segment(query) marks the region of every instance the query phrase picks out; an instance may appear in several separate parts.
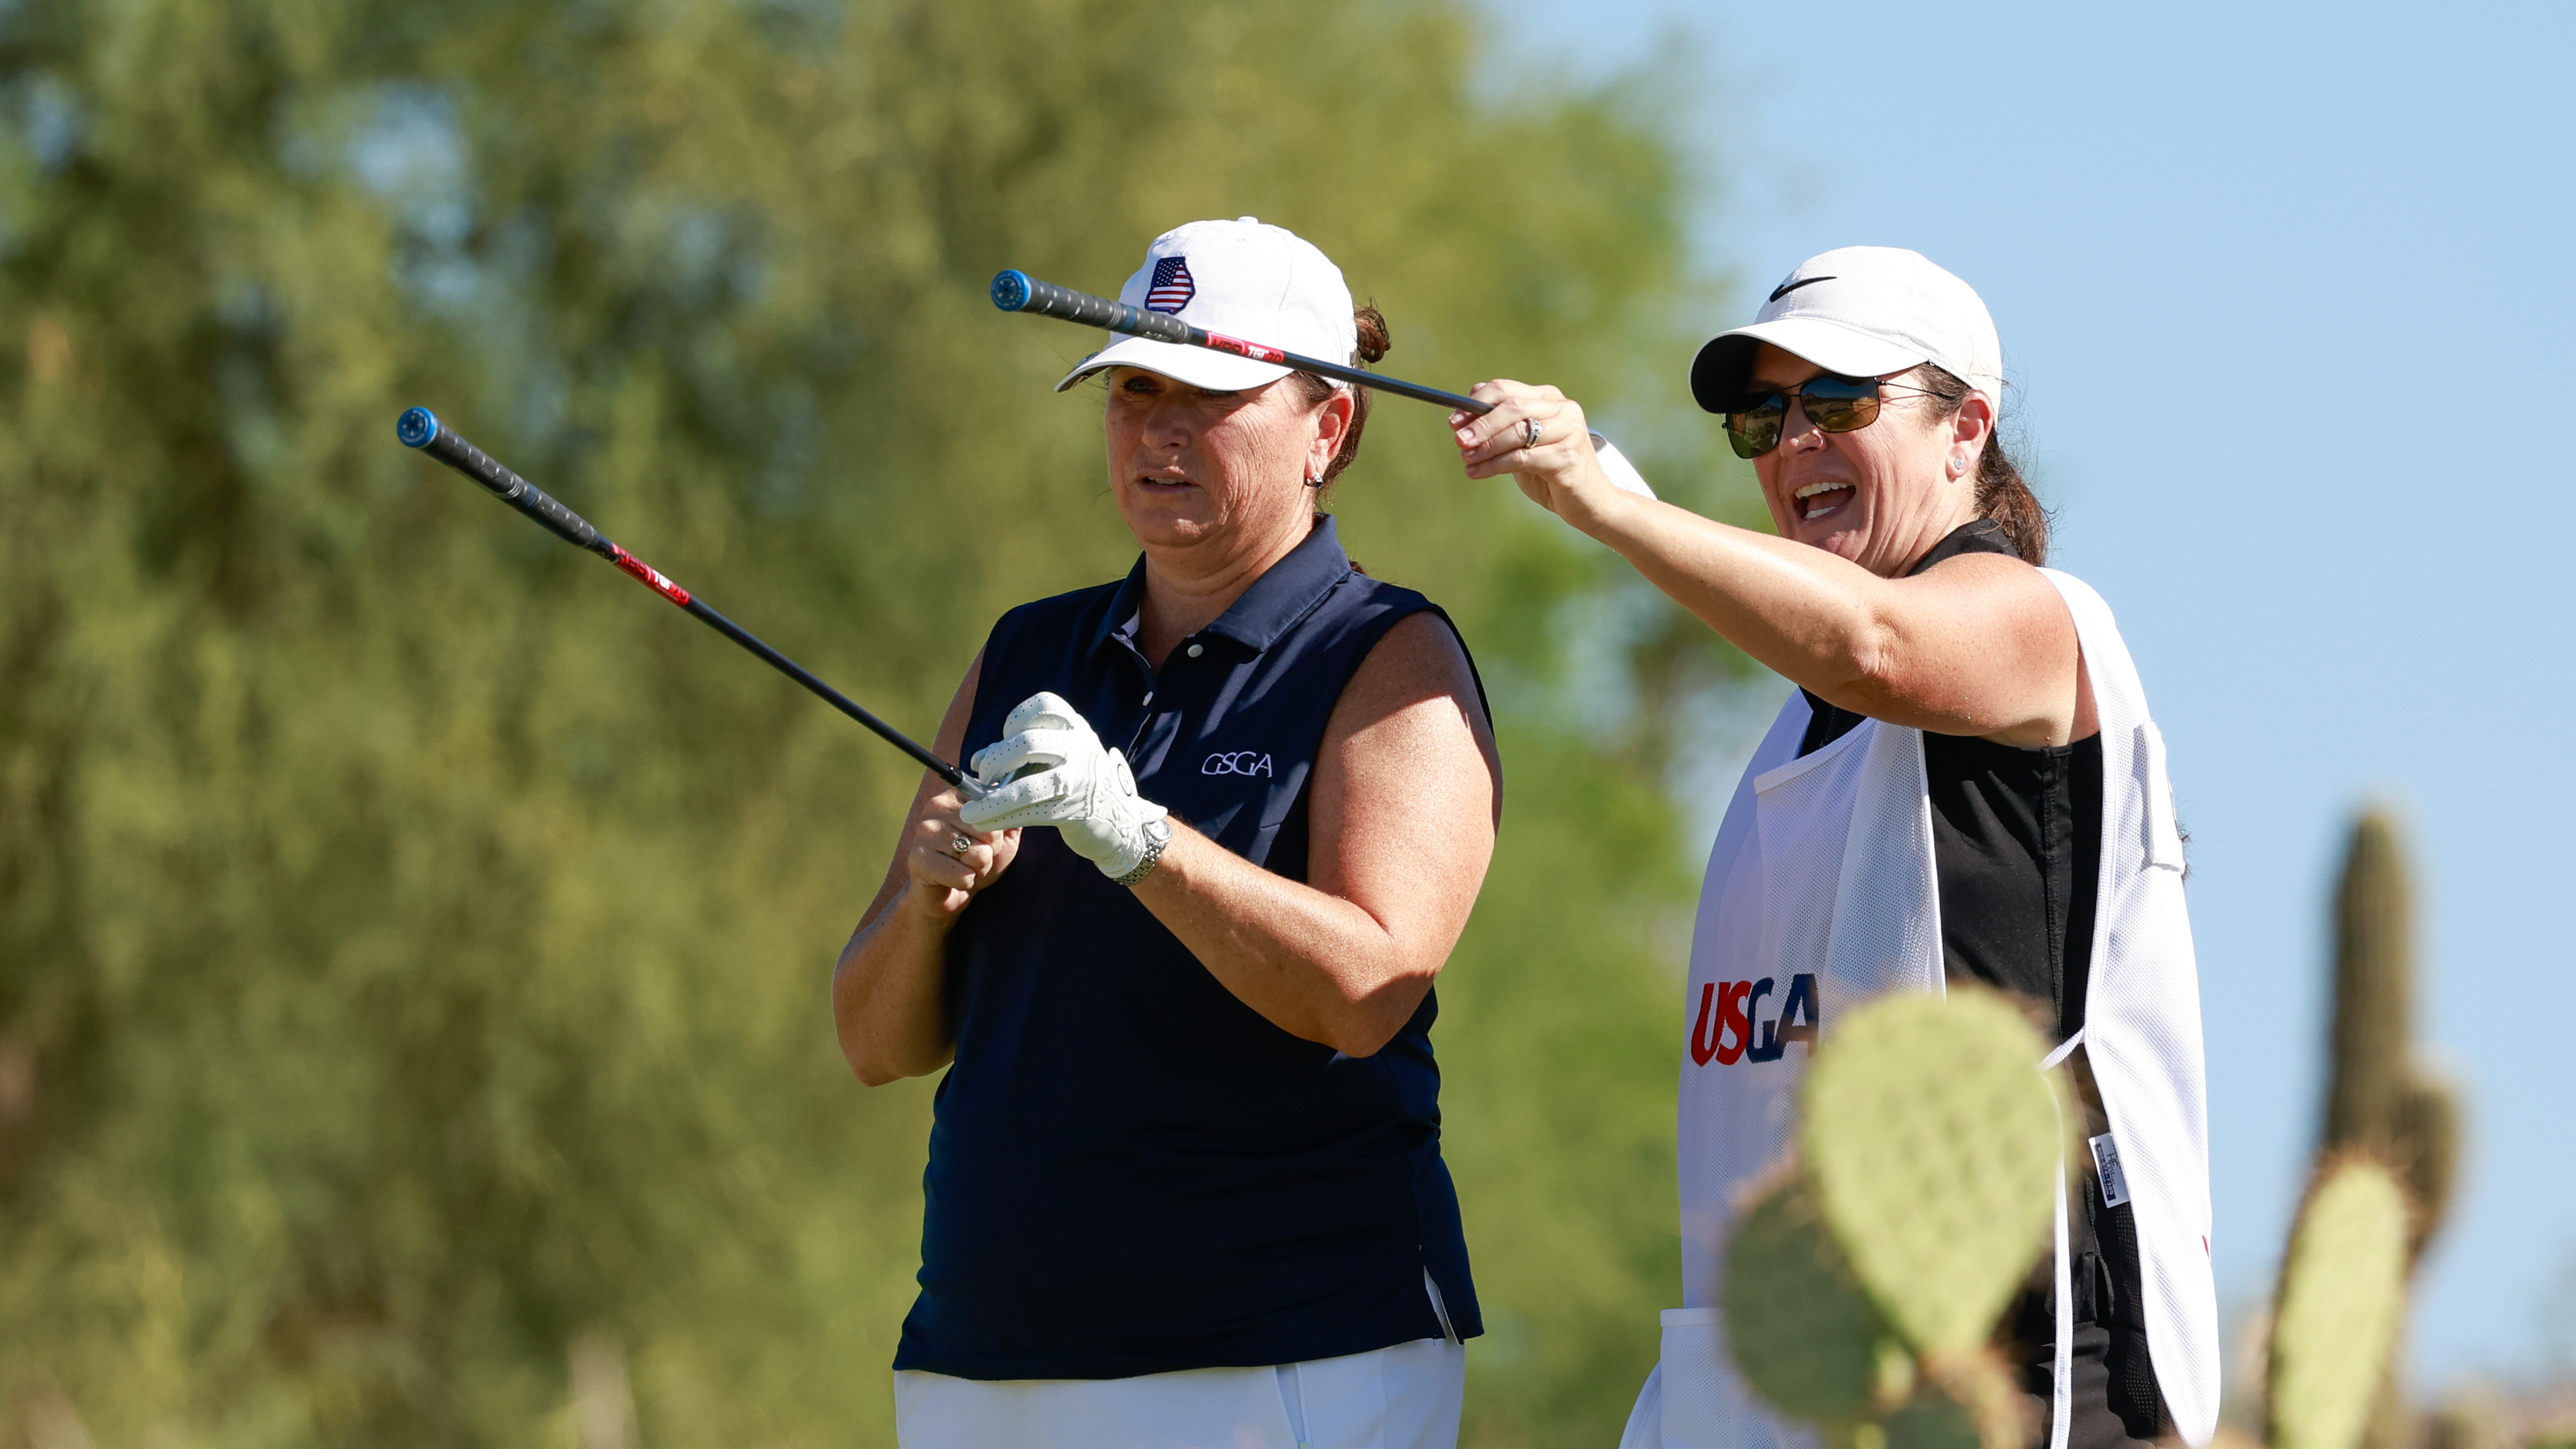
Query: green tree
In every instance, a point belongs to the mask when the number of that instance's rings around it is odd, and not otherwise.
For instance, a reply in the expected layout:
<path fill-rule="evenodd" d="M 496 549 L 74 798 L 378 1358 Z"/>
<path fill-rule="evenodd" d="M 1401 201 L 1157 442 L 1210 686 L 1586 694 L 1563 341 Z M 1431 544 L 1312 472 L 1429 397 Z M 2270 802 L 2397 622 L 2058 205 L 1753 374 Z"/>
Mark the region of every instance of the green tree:
<path fill-rule="evenodd" d="M 1435 381 L 1543 375 L 1659 438 L 1701 300 L 1684 265 L 1677 158 L 1612 94 L 1479 99 L 1473 13 L 1458 3 L 702 0 L 536 6 L 401 0 L 26 0 L 0 13 L 0 907 L 0 1437 L 71 1405 L 100 1443 L 540 1444 L 571 1434 L 567 1345 L 622 1341 L 651 1444 L 890 1441 L 888 1361 L 914 1268 L 928 1084 L 862 1090 L 833 1050 L 823 992 L 827 964 L 879 874 L 913 778 L 899 756 L 390 440 L 394 412 L 427 401 L 626 541 L 891 718 L 925 729 L 1000 608 L 1119 573 L 1132 550 L 1099 482 L 1096 401 L 1046 391 L 1088 336 L 991 312 L 982 284 L 1001 265 L 1106 290 L 1156 231 L 1192 216 L 1260 214 L 1316 239 L 1394 319 L 1396 370 Z M 1497 688 L 1510 788 L 1502 855 L 1443 991 L 1451 1151 L 1496 1332 L 1471 1353 L 1470 1441 L 1605 1440 L 1654 1354 L 1654 1310 L 1675 1294 L 1669 1110 L 1677 993 L 1650 940 L 1690 887 L 1658 781 L 1666 703 L 1731 666 L 1505 489 L 1460 482 L 1434 414 L 1390 401 L 1336 503 L 1359 557 L 1451 606 Z M 1718 476 L 1697 440 L 1646 457 L 1659 479 Z"/>

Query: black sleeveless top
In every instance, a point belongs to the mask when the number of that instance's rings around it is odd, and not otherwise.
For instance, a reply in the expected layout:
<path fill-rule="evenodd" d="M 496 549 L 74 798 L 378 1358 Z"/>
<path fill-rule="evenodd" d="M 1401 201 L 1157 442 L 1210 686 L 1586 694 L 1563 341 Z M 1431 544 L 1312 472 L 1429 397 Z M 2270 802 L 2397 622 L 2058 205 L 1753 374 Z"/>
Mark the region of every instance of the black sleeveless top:
<path fill-rule="evenodd" d="M 2060 1042 L 2082 1027 L 2099 886 L 2105 784 L 2099 734 L 2058 747 L 2021 748 L 1972 737 L 1923 733 L 1946 976 L 2004 990 L 2047 1009 Z M 2089 1159 L 2078 1164 L 2080 1212 L 2069 1218 L 2075 1325 L 2072 1449 L 2158 1438 L 2166 1420 L 2146 1347 L 2139 1252 L 2130 1207 L 2103 1205 Z M 2009 1313 L 2007 1332 L 2031 1393 L 2041 1399 L 2039 1442 L 2046 1442 L 2046 1401 L 2053 1378 L 2055 1328 L 2052 1267 L 2046 1258 Z M 2015 553 L 1999 525 L 1979 519 L 1949 534 L 1908 571 L 1911 577 L 1961 553 Z M 1865 718 L 1808 694 L 1813 716 L 1800 744 L 1802 757 L 1848 732 Z M 2074 1058 L 2079 1090 L 2089 1097 L 2087 1135 L 2108 1131 L 2080 1052 Z"/>
<path fill-rule="evenodd" d="M 2104 787 L 2099 734 L 2058 747 L 2020 748 L 1974 737 L 1923 733 L 1946 973 L 1951 979 L 1977 981 L 2048 1006 L 2060 1041 L 2081 1028 L 2098 890 Z M 1950 533 L 1907 572 L 1912 577 L 1963 553 L 2014 553 L 1998 524 L 1981 518 Z M 1864 718 L 1807 693 L 1812 716 L 1799 748 L 1801 757 L 1846 734 Z"/>
<path fill-rule="evenodd" d="M 904 1324 L 895 1366 L 975 1379 L 1112 1378 L 1204 1367 L 1270 1365 L 1353 1354 L 1443 1334 L 1423 1280 L 1430 1272 L 1459 1337 L 1481 1332 L 1455 1192 L 1440 1153 L 1439 1077 L 1429 1038 L 1435 993 L 1381 1052 L 1360 1060 L 1284 1032 L 1235 997 L 1132 895 L 1041 827 L 1024 832 L 1015 863 L 966 910 L 945 944 L 957 1050 L 937 1093 L 925 1189 L 920 1296 Z M 1131 761 L 1141 793 L 1255 864 L 1297 881 L 1307 874 L 1307 783 L 1331 712 L 1357 666 L 1397 622 L 1437 606 L 1353 569 L 1328 518 L 1212 625 L 1183 641 L 1156 672 L 1133 638 L 1145 574 L 1012 609 L 987 642 L 966 751 L 997 742 L 1006 713 L 1040 689 L 1058 692 Z"/>

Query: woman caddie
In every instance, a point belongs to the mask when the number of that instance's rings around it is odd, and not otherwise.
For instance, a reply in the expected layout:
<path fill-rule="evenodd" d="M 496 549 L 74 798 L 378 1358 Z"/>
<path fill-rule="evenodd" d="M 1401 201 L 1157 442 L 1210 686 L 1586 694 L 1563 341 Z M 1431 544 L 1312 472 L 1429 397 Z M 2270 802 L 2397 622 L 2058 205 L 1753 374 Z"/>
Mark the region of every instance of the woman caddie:
<path fill-rule="evenodd" d="M 1316 500 L 1356 453 L 1368 400 L 1343 384 L 1220 353 L 1125 337 L 1080 363 L 1058 388 L 1105 373 L 1109 488 L 1143 555 L 1126 579 L 1017 607 L 999 620 L 945 715 L 936 748 L 970 761 L 991 794 L 972 802 L 926 777 L 889 872 L 834 975 L 835 1023 L 853 1070 L 871 1084 L 946 1068 L 932 1127 L 919 1291 L 896 1356 L 899 1440 L 911 1449 L 1113 1445 L 1454 1446 L 1467 1338 L 1481 1331 L 1454 1191 L 1440 1156 L 1432 983 L 1464 927 L 1494 846 L 1500 780 L 1481 689 L 1455 629 L 1428 599 L 1356 572 Z M 1387 348 L 1382 319 L 1354 306 L 1338 268 L 1294 234 L 1248 219 L 1188 224 L 1157 239 L 1121 299 L 1312 356 L 1373 361 Z"/>
<path fill-rule="evenodd" d="M 2174 1433 L 2196 1445 L 2212 1436 L 2219 1399 L 2198 991 L 2163 746 L 2109 609 L 2090 588 L 2044 563 L 2048 521 L 1994 436 L 2003 390 L 2001 348 L 1985 305 L 1967 285 L 1911 251 L 1863 246 L 1812 257 L 1774 290 L 1754 323 L 1712 339 L 1693 364 L 1693 392 L 1753 466 L 1778 536 L 1729 527 L 1613 487 L 1595 459 L 1581 408 L 1554 389 L 1499 380 L 1475 390 L 1492 412 L 1451 417 L 1469 476 L 1514 475 L 1525 494 L 1612 549 L 1728 640 L 1797 685 L 1736 788 L 1711 856 L 1694 934 L 1679 1118 L 1685 1308 L 1666 1312 L 1663 1358 L 1627 1425 L 1629 1449 L 1805 1444 L 1809 1434 L 1771 1419 L 1732 1373 L 1717 1316 L 1724 1245 L 1740 1193 L 1786 1150 L 1799 1075 L 1844 1011 L 1877 992 L 1972 982 L 2018 994 L 2051 1027 L 2089 1120 L 2060 1204 L 2058 1243 L 2002 1330 L 2033 1397 L 2039 1442 L 2099 1449 Z"/>

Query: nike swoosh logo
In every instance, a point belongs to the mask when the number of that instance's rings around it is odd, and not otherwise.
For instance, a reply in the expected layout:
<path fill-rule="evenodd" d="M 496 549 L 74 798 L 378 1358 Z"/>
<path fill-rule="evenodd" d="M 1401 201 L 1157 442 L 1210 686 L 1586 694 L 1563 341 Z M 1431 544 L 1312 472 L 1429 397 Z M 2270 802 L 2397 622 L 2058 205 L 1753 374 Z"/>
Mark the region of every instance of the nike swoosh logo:
<path fill-rule="evenodd" d="M 1838 279 L 1832 276 L 1818 276 L 1785 283 L 1772 292 L 1766 301 L 1775 302 L 1788 293 L 1813 284 Z"/>

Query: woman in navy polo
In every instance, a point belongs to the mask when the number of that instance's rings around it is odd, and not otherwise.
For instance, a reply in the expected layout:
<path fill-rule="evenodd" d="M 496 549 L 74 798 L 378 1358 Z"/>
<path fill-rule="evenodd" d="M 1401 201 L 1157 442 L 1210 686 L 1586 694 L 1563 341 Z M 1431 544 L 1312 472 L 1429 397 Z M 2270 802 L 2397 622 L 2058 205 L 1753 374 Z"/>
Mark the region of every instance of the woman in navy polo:
<path fill-rule="evenodd" d="M 1466 1338 L 1481 1331 L 1453 1187 L 1440 1155 L 1432 982 L 1463 929 L 1493 849 L 1500 780 L 1481 690 L 1462 642 L 1436 605 L 1356 572 L 1315 500 L 1356 452 L 1368 399 L 1345 386 L 1229 355 L 1126 337 L 1082 362 L 1058 387 L 1104 372 L 1111 492 L 1144 553 L 1125 580 L 1021 606 L 1003 616 L 959 689 L 938 736 L 942 753 L 967 753 L 992 795 L 971 803 L 926 778 L 884 885 L 839 962 L 833 995 L 839 1037 L 856 1073 L 872 1085 L 945 1068 L 932 1129 L 919 1293 L 896 1355 L 899 1439 L 912 1449 L 1073 1445 L 1455 1445 Z M 1382 319 L 1354 308 L 1338 269 L 1306 241 L 1250 219 L 1185 225 L 1157 239 L 1122 299 L 1306 354 L 1374 361 L 1386 348 Z"/>

